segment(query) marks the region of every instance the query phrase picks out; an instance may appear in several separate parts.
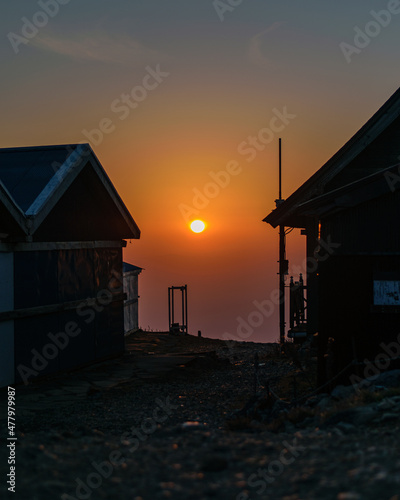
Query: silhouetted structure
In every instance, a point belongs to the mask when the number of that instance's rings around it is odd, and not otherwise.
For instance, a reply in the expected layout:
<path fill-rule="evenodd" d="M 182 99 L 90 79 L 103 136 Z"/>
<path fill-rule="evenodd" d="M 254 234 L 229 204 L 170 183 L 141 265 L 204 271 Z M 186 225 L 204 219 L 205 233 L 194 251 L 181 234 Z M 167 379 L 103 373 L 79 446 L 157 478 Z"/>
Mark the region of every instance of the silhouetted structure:
<path fill-rule="evenodd" d="M 125 238 L 140 238 L 140 231 L 88 144 L 58 146 L 0 149 L 0 332 L 1 338 L 0 385 L 5 385 L 77 366 L 122 353 L 124 348 L 124 295 L 122 287 L 122 248 L 126 245 Z"/>
<path fill-rule="evenodd" d="M 126 299 L 124 303 L 124 330 L 126 335 L 139 329 L 139 322 L 138 301 L 139 297 L 138 292 L 138 278 L 143 269 L 137 266 L 124 262 L 123 265 L 123 290 L 126 295 Z"/>
<path fill-rule="evenodd" d="M 169 318 L 169 332 L 175 334 L 188 334 L 187 313 L 188 310 L 187 305 L 187 284 L 182 286 L 172 286 L 168 288 L 168 296 Z M 175 321 L 175 291 L 181 291 L 181 323 Z"/>
<path fill-rule="evenodd" d="M 288 198 L 263 220 L 275 227 L 283 225 L 288 228 L 302 228 L 302 234 L 306 234 L 307 272 L 307 334 L 312 335 L 318 332 L 320 356 L 320 381 L 327 377 L 323 359 L 328 349 L 328 338 L 331 359 L 335 358 L 335 373 L 339 371 L 355 358 L 361 360 L 372 357 L 382 350 L 380 343 L 395 341 L 400 329 L 400 226 L 398 214 L 400 207 L 400 88 L 365 125 L 322 167 Z"/>
<path fill-rule="evenodd" d="M 290 302 L 289 319 L 290 329 L 287 336 L 295 341 L 304 339 L 307 335 L 307 325 L 305 313 L 306 306 L 305 305 L 306 302 L 304 294 L 305 287 L 304 285 L 302 273 L 300 273 L 299 281 L 294 281 L 292 276 L 290 279 L 290 283 L 289 287 L 290 293 Z"/>

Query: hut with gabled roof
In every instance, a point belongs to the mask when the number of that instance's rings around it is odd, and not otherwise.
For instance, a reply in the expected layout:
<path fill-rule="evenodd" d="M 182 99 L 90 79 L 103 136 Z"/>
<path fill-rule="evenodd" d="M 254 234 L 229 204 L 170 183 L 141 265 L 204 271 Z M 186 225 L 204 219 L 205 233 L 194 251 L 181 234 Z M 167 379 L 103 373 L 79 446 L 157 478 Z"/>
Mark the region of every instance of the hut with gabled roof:
<path fill-rule="evenodd" d="M 120 354 L 124 351 L 124 306 L 122 249 L 126 246 L 126 239 L 140 238 L 140 231 L 90 146 L 86 144 L 0 149 L 0 386 L 21 382 L 28 383 L 36 377 L 69 369 Z"/>
<path fill-rule="evenodd" d="M 306 283 L 307 319 L 303 325 L 310 337 L 318 332 L 319 356 L 319 377 L 321 381 L 341 372 L 354 360 L 374 359 L 379 353 L 385 352 L 383 346 L 391 342 L 398 342 L 400 326 L 400 88 L 335 155 L 290 196 L 276 207 L 264 220 L 273 227 L 299 228 L 306 237 L 307 277 Z M 295 328 L 288 334 L 295 338 L 297 333 Z"/>

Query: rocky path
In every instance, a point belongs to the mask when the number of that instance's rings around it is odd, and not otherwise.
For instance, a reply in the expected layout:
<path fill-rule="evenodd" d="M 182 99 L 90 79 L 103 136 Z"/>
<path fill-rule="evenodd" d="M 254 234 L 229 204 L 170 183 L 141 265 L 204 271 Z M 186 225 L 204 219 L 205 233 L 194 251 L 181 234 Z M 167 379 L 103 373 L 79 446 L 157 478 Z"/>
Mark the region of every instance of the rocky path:
<path fill-rule="evenodd" d="M 17 387 L 17 424 L 18 434 L 17 457 L 17 493 L 8 495 L 4 479 L 6 460 L 0 462 L 2 481 L 0 494 L 6 498 L 37 500 L 70 499 L 129 499 L 144 500 L 173 499 L 192 500 L 215 499 L 252 500 L 257 499 L 400 500 L 400 397 L 394 393 L 359 406 L 341 407 L 341 399 L 328 395 L 317 396 L 301 408 L 284 408 L 287 403 L 265 400 L 263 380 L 271 380 L 271 387 L 286 397 L 284 379 L 289 380 L 298 369 L 290 358 L 280 358 L 274 345 L 237 343 L 228 350 L 222 341 L 155 334 L 143 334 L 128 338 L 126 355 L 121 359 L 26 387 Z M 258 352 L 261 367 L 255 378 L 254 353 Z M 306 384 L 302 387 L 300 375 L 297 390 L 308 390 Z M 156 358 L 164 363 L 163 369 L 157 369 Z M 37 399 L 28 399 L 33 393 Z"/>

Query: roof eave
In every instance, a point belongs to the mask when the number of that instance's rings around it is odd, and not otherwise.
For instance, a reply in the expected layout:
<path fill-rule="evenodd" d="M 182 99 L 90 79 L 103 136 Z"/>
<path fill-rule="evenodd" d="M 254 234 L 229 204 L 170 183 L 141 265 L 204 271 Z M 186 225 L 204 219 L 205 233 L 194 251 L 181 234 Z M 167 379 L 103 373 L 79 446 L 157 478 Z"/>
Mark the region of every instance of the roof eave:
<path fill-rule="evenodd" d="M 141 232 L 138 226 L 124 203 L 118 193 L 106 172 L 92 149 L 89 144 L 85 144 L 89 149 L 92 157 L 94 161 L 90 163 L 96 171 L 103 185 L 113 200 L 119 211 L 124 220 L 131 232 L 131 233 L 124 236 L 124 238 L 131 239 L 140 239 Z"/>
<path fill-rule="evenodd" d="M 263 221 L 268 223 L 275 227 L 280 224 L 284 224 L 284 219 L 297 208 L 301 201 L 306 202 L 314 195 L 321 194 L 323 186 L 346 166 L 366 147 L 370 144 L 396 119 L 400 116 L 400 87 L 363 126 L 319 169 L 295 191 L 278 207 L 265 217 Z"/>
<path fill-rule="evenodd" d="M 4 205 L 18 226 L 26 236 L 28 234 L 27 220 L 25 215 L 2 182 L 0 180 L 0 194 L 1 200 Z"/>
<path fill-rule="evenodd" d="M 356 206 L 362 203 L 386 194 L 390 191 L 393 192 L 399 190 L 400 186 L 397 182 L 390 186 L 387 176 L 390 174 L 398 176 L 400 164 L 396 164 L 386 169 L 348 184 L 318 197 L 301 204 L 297 207 L 296 212 L 305 216 L 321 216 L 329 213 L 330 214 Z"/>

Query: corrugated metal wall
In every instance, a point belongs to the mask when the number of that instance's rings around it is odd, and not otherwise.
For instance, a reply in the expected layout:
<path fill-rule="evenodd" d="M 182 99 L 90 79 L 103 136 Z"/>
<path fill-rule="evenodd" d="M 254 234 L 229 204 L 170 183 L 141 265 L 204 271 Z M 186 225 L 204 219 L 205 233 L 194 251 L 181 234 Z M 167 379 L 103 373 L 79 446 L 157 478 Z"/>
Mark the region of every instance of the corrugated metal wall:
<path fill-rule="evenodd" d="M 400 330 L 400 316 L 398 308 L 382 308 L 374 306 L 373 282 L 380 274 L 384 270 L 394 277 L 400 275 L 400 257 L 394 256 L 333 256 L 321 265 L 319 272 L 319 327 L 321 358 L 325 354 L 328 338 L 332 336 L 335 340 L 336 371 L 341 371 L 356 355 L 359 361 L 366 359 L 374 359 L 377 354 L 383 351 L 379 344 L 395 341 Z"/>
<path fill-rule="evenodd" d="M 123 274 L 123 279 L 124 291 L 127 295 L 127 299 L 124 305 L 124 326 L 125 334 L 133 330 L 138 329 L 138 273 L 128 272 Z"/>
<path fill-rule="evenodd" d="M 374 280 L 379 280 L 383 273 L 395 282 L 400 275 L 400 238 L 398 210 L 400 203 L 400 193 L 392 193 L 321 220 L 321 236 L 324 241 L 340 245 L 325 261 L 320 263 L 318 271 L 319 308 L 318 327 L 320 338 L 320 360 L 323 360 L 329 336 L 335 339 L 335 357 L 336 371 L 340 371 L 356 356 L 361 360 L 373 358 L 382 350 L 380 344 L 394 341 L 400 330 L 400 308 L 393 306 L 381 308 L 374 305 Z M 320 369 L 320 379 L 327 377 L 321 364 Z"/>
<path fill-rule="evenodd" d="M 14 377 L 14 320 L 0 322 L 0 340 L 1 344 L 0 355 L 0 387 L 12 384 Z M 12 310 L 14 305 L 14 298 L 13 253 L 0 253 L 0 312 Z"/>
<path fill-rule="evenodd" d="M 41 353 L 46 345 L 50 343 L 49 333 L 65 332 L 68 324 L 72 321 L 80 331 L 79 335 L 70 338 L 67 346 L 59 351 L 40 373 L 41 375 L 62 369 L 66 369 L 123 352 L 124 347 L 123 300 L 113 301 L 116 296 L 122 293 L 122 248 L 108 249 L 80 249 L 52 251 L 16 252 L 14 260 L 14 280 L 15 284 L 14 303 L 15 309 L 21 309 L 59 304 L 67 304 L 72 301 L 78 301 L 78 305 L 72 309 L 15 319 L 15 373 L 17 381 L 21 379 L 18 365 L 24 365 L 28 367 L 32 365 L 33 350 Z M 85 305 L 86 299 L 97 297 L 97 301 Z"/>
<path fill-rule="evenodd" d="M 383 253 L 388 252 L 400 252 L 400 220 L 399 216 L 400 198 L 400 190 L 361 204 L 351 209 L 342 211 L 335 215 L 328 217 L 322 221 L 322 237 L 326 242 L 329 238 L 336 243 L 340 243 L 340 248 L 334 250 L 336 254 L 369 254 L 373 252 Z"/>

